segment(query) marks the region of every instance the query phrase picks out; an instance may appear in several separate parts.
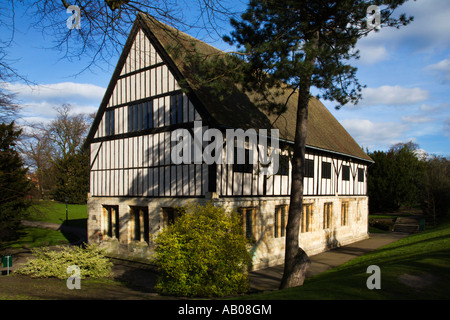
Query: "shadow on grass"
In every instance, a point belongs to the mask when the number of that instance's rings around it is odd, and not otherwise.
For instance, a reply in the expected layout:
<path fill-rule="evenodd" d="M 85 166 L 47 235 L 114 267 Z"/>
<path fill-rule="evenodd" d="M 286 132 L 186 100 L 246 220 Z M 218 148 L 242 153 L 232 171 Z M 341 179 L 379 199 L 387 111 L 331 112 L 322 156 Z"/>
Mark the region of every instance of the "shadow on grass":
<path fill-rule="evenodd" d="M 14 232 L 10 234 L 8 238 L 3 241 L 0 245 L 0 250 L 3 251 L 9 249 L 16 249 L 23 248 L 27 249 L 35 247 L 57 245 L 69 243 L 73 238 L 68 238 L 63 234 L 56 230 L 33 227 L 23 226 L 19 226 Z"/>
<path fill-rule="evenodd" d="M 69 242 L 71 244 L 76 245 L 80 245 L 87 242 L 87 219 L 73 219 L 62 222 L 61 226 L 60 226 L 59 230 Z"/>

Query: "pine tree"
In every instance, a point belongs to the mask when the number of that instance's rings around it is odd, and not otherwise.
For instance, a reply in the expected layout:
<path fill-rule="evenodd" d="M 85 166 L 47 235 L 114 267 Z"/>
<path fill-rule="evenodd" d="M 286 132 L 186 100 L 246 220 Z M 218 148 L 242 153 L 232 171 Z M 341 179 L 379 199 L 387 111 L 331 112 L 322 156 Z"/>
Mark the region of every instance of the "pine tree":
<path fill-rule="evenodd" d="M 285 262 L 284 273 L 280 288 L 302 285 L 306 271 L 305 267 L 309 260 L 306 254 L 299 246 L 298 238 L 302 211 L 303 193 L 303 169 L 308 117 L 308 105 L 311 94 L 310 88 L 314 87 L 320 91 L 319 98 L 335 101 L 341 106 L 350 102 L 357 103 L 361 97 L 362 86 L 356 77 L 356 67 L 350 65 L 349 60 L 359 57 L 355 47 L 358 40 L 372 31 L 384 27 L 399 27 L 407 24 L 413 19 L 401 14 L 397 19 L 392 17 L 393 11 L 407 0 L 378 0 L 374 1 L 352 0 L 331 1 L 327 0 L 252 0 L 239 22 L 233 18 L 231 22 L 235 29 L 226 40 L 233 44 L 237 44 L 246 63 L 245 72 L 242 83 L 246 90 L 259 93 L 262 98 L 261 102 L 276 112 L 283 113 L 286 103 L 277 104 L 267 93 L 276 90 L 290 90 L 298 93 L 296 128 L 292 162 L 292 178 L 288 222 L 286 230 Z M 373 7 L 376 15 L 368 16 Z"/>
<path fill-rule="evenodd" d="M 9 124 L 1 123 L 0 126 L 0 239 L 12 233 L 23 218 L 29 203 L 27 200 L 27 195 L 31 188 L 31 184 L 26 175 L 28 170 L 23 167 L 23 163 L 18 152 L 15 147 L 22 130 L 16 130 L 14 126 L 14 122 Z"/>

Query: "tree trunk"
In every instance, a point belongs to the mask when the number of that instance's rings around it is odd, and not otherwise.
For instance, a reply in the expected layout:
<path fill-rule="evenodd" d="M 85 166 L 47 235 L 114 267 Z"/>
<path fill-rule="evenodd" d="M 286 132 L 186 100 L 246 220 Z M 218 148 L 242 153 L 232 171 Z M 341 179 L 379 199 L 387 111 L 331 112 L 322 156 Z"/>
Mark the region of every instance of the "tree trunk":
<path fill-rule="evenodd" d="M 309 89 L 305 92 L 304 88 L 300 88 L 298 100 L 297 121 L 294 145 L 294 149 L 292 163 L 292 175 L 289 212 L 286 230 L 285 259 L 284 272 L 282 280 L 280 285 L 280 289 L 302 285 L 306 276 L 306 272 L 310 264 L 310 260 L 304 251 L 299 246 L 298 240 L 302 213 L 303 191 L 304 164 L 308 114 Z"/>
<path fill-rule="evenodd" d="M 305 153 L 308 119 L 308 105 L 310 97 L 310 89 L 312 73 L 316 59 L 316 55 L 318 46 L 319 34 L 317 30 L 310 40 L 310 44 L 309 51 L 306 55 L 305 64 L 309 64 L 310 70 L 301 75 L 299 87 L 298 98 L 296 126 L 293 155 L 292 164 L 292 174 L 288 222 L 286 228 L 285 259 L 283 278 L 281 279 L 280 289 L 298 286 L 302 285 L 311 262 L 305 251 L 299 247 L 299 240 L 300 223 L 302 218 L 304 166 L 305 158 Z"/>

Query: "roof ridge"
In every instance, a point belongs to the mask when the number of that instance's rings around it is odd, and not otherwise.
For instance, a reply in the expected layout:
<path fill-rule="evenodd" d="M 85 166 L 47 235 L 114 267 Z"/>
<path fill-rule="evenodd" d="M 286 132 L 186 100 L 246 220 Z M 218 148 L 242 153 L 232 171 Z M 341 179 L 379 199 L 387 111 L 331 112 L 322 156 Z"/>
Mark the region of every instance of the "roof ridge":
<path fill-rule="evenodd" d="M 140 12 L 138 13 L 145 21 L 145 19 L 149 20 L 150 23 L 158 24 L 162 26 L 164 28 L 166 28 L 173 32 L 177 33 L 177 35 L 180 35 L 188 38 L 195 42 L 200 42 L 204 45 L 208 46 L 212 49 L 222 54 L 228 54 L 228 53 L 206 42 L 196 38 L 193 36 L 172 26 L 169 25 L 158 20 L 148 13 L 144 12 Z M 168 35 L 170 35 L 169 32 Z"/>

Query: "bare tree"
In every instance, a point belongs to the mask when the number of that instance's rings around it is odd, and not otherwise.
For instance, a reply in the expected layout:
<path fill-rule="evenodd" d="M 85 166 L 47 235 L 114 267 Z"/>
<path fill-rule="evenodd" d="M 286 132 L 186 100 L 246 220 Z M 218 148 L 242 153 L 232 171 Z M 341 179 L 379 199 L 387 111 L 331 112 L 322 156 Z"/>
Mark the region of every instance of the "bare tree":
<path fill-rule="evenodd" d="M 55 150 L 56 158 L 62 159 L 66 159 L 68 155 L 73 155 L 81 147 L 83 143 L 90 125 L 88 118 L 85 114 L 70 115 L 71 107 L 69 104 L 64 104 L 60 107 L 55 108 L 58 114 L 57 118 L 51 122 L 47 129 L 48 136 Z"/>
<path fill-rule="evenodd" d="M 42 196 L 50 190 L 54 184 L 54 176 L 51 172 L 53 168 L 55 155 L 54 148 L 51 142 L 49 134 L 46 127 L 41 123 L 36 123 L 32 124 L 29 124 L 19 147 L 24 159 L 25 163 L 31 171 L 35 173 L 38 182 L 37 185 L 39 196 Z"/>
<path fill-rule="evenodd" d="M 78 59 L 82 56 L 89 57 L 89 63 L 80 72 L 105 62 L 110 63 L 111 58 L 119 55 L 138 12 L 144 12 L 149 14 L 161 21 L 185 31 L 189 29 L 206 30 L 210 35 L 220 39 L 220 35 L 223 31 L 221 25 L 224 21 L 228 22 L 230 17 L 234 16 L 238 13 L 232 10 L 233 5 L 231 1 L 223 0 L 198 0 L 193 2 L 186 0 L 145 0 L 141 1 L 123 0 L 103 0 L 97 1 L 63 0 L 58 1 L 50 0 L 33 0 L 16 2 L 9 0 L 12 5 L 22 5 L 27 7 L 27 13 L 33 22 L 32 27 L 40 30 L 53 39 L 53 48 L 60 50 L 66 60 Z M 75 5 L 80 14 L 80 28 L 67 28 L 67 22 Z M 191 13 L 188 17 L 187 12 Z"/>
<path fill-rule="evenodd" d="M 68 157 L 72 157 L 80 150 L 92 121 L 92 115 L 80 114 L 71 114 L 71 105 L 66 104 L 55 108 L 58 114 L 56 119 L 47 124 L 39 123 L 27 124 L 27 130 L 20 144 L 20 150 L 24 157 L 26 165 L 35 173 L 38 180 L 38 190 L 40 195 L 47 193 L 53 189 L 55 184 L 56 166 L 60 161 L 67 161 Z"/>

